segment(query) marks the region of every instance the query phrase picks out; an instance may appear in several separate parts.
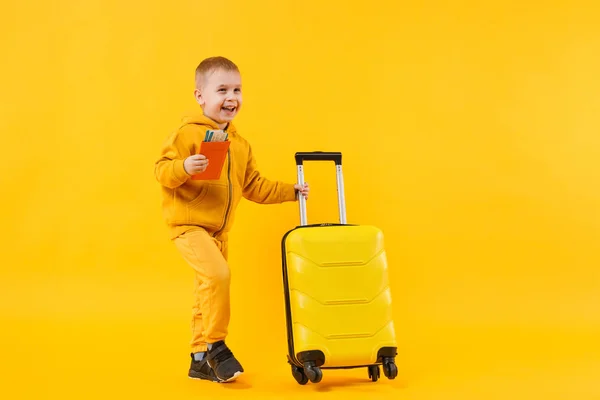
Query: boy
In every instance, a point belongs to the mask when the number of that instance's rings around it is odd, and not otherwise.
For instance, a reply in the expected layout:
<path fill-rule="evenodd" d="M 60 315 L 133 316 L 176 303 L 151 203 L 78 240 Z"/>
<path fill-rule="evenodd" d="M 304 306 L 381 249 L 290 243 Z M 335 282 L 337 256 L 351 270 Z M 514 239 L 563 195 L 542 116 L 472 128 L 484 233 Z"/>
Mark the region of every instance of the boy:
<path fill-rule="evenodd" d="M 227 58 L 214 57 L 203 60 L 196 69 L 194 95 L 203 112 L 185 117 L 181 126 L 167 140 L 155 165 L 155 176 L 162 186 L 163 200 L 163 214 L 170 231 L 170 236 L 185 260 L 195 271 L 195 303 L 193 309 L 191 355 L 192 359 L 188 377 L 223 382 L 235 380 L 244 370 L 225 343 L 230 315 L 230 271 L 227 263 L 228 249 L 228 233 L 232 226 L 236 208 L 242 197 L 261 204 L 281 203 L 296 200 L 298 193 L 308 198 L 309 186 L 267 180 L 259 174 L 249 143 L 237 133 L 232 121 L 242 106 L 241 79 L 237 66 Z M 205 171 L 210 161 L 197 151 L 208 129 L 226 131 L 231 145 L 219 180 L 192 180 L 190 176 Z"/>

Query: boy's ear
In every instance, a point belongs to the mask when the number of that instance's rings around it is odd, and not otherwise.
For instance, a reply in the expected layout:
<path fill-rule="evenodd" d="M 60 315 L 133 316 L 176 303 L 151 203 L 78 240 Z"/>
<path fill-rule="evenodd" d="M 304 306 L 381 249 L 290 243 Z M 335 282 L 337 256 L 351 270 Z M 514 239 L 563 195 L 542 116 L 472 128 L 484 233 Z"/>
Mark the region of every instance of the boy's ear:
<path fill-rule="evenodd" d="M 194 96 L 196 101 L 197 101 L 200 106 L 202 106 L 204 105 L 204 101 L 202 97 L 201 91 L 199 89 L 195 89 L 194 92 Z"/>

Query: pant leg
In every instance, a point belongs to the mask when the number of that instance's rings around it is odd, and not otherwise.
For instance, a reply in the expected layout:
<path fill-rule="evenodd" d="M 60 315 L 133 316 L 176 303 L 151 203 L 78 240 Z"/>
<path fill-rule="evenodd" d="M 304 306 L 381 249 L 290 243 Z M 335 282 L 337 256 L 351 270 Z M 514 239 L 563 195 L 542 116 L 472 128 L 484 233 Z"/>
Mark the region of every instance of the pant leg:
<path fill-rule="evenodd" d="M 224 340 L 227 335 L 230 316 L 230 271 L 227 262 L 227 243 L 219 241 L 213 238 L 203 229 L 195 229 L 185 233 L 174 240 L 176 246 L 184 258 L 195 271 L 195 280 L 194 301 L 192 325 L 192 352 L 207 351 L 207 343 L 213 343 L 220 340 Z"/>

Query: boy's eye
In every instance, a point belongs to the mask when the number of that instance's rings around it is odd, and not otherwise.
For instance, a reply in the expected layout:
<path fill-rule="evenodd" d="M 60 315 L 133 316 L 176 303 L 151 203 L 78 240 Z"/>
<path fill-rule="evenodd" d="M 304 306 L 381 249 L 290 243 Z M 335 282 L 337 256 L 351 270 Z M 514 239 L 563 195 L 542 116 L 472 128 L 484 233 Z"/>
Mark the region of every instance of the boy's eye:
<path fill-rule="evenodd" d="M 221 88 L 220 87 L 219 92 L 223 92 L 227 90 L 223 88 Z"/>
<path fill-rule="evenodd" d="M 234 90 L 239 93 L 240 91 L 241 93 L 241 89 L 238 88 Z"/>

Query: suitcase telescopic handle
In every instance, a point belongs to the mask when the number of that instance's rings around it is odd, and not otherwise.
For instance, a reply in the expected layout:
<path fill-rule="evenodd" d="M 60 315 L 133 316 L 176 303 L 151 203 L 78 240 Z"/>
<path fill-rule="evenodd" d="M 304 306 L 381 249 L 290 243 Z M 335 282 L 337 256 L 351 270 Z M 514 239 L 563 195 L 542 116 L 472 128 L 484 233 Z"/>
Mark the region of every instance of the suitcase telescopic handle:
<path fill-rule="evenodd" d="M 296 165 L 302 165 L 304 161 L 333 161 L 337 166 L 342 164 L 342 152 L 329 152 L 315 151 L 313 152 L 297 152 L 295 155 Z"/>
<path fill-rule="evenodd" d="M 339 220 L 341 224 L 346 224 L 346 211 L 344 191 L 344 184 L 342 168 L 342 152 L 329 152 L 315 151 L 313 152 L 296 152 L 295 157 L 297 167 L 298 181 L 300 185 L 304 185 L 304 161 L 333 161 L 336 167 L 337 187 L 338 198 Z M 301 225 L 307 225 L 307 216 L 306 199 L 300 195 L 299 197 L 300 219 Z"/>

